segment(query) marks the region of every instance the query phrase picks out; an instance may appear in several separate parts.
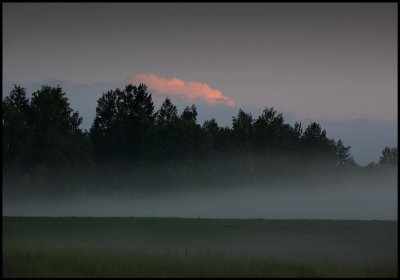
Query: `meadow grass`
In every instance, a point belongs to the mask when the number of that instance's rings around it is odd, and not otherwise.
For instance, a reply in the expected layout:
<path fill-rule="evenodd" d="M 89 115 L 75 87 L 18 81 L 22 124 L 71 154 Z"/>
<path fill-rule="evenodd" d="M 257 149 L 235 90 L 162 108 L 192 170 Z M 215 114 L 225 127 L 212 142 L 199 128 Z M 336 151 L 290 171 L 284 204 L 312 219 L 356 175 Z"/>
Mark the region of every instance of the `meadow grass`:
<path fill-rule="evenodd" d="M 397 277 L 397 221 L 345 221 L 279 220 L 194 219 L 160 218 L 95 218 L 61 217 L 57 218 L 41 217 L 3 217 L 3 277 Z"/>
<path fill-rule="evenodd" d="M 3 251 L 3 277 L 398 277 L 397 264 L 379 264 L 375 263 L 358 265 L 341 263 L 292 261 L 277 261 L 261 258 L 235 257 L 218 254 L 191 256 L 154 255 L 139 253 L 118 253 L 106 251 L 74 250 L 15 249 Z"/>

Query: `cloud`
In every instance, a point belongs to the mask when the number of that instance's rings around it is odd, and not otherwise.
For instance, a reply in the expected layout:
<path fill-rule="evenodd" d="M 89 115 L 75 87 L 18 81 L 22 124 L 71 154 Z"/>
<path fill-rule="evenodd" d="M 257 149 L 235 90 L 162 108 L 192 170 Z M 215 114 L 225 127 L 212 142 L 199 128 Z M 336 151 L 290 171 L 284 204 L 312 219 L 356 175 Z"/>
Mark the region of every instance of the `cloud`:
<path fill-rule="evenodd" d="M 184 81 L 176 78 L 168 79 L 162 77 L 158 77 L 153 74 L 138 74 L 128 81 L 134 83 L 144 83 L 150 88 L 154 90 L 159 93 L 168 95 L 177 96 L 182 96 L 192 101 L 196 100 L 200 100 L 204 101 L 207 105 L 224 105 L 230 107 L 235 107 L 235 101 L 225 96 L 218 90 L 212 88 L 207 84 L 194 81 Z"/>

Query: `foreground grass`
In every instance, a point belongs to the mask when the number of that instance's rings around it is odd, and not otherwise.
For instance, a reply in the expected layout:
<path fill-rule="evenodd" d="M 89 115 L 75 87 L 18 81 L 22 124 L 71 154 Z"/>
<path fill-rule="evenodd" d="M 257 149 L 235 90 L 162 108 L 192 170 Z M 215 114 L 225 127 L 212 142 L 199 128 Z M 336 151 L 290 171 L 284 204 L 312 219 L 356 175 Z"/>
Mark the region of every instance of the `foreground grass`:
<path fill-rule="evenodd" d="M 398 277 L 397 264 L 341 264 L 325 262 L 285 261 L 277 261 L 259 258 L 238 257 L 219 255 L 177 256 L 165 255 L 155 255 L 147 254 L 84 250 L 48 250 L 40 249 L 36 250 L 30 249 L 5 249 L 3 253 L 3 277 Z"/>
<path fill-rule="evenodd" d="M 135 218 L 43 217 L 3 217 L 3 277 L 398 277 L 397 250 L 398 238 L 397 221 L 269 220 L 149 218 Z"/>

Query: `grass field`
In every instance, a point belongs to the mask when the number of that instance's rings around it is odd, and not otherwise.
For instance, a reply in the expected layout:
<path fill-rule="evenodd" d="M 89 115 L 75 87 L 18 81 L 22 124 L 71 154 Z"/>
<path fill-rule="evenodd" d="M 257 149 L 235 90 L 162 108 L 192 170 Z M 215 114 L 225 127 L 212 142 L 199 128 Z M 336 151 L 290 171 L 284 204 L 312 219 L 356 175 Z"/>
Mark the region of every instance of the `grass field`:
<path fill-rule="evenodd" d="M 236 220 L 214 219 L 138 218 L 95 218 L 3 217 L 3 277 L 46 276 L 149 277 L 162 276 L 191 277 L 218 277 L 253 276 L 276 277 L 282 276 L 307 277 L 329 276 L 336 277 L 394 277 L 398 276 L 397 259 L 397 222 L 389 221 L 331 221 L 309 220 Z"/>

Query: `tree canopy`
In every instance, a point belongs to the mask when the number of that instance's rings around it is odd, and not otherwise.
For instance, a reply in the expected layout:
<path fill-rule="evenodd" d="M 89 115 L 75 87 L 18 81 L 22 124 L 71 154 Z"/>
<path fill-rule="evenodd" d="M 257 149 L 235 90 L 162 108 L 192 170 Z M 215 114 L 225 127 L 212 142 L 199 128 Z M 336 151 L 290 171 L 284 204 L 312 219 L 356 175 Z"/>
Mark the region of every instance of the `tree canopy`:
<path fill-rule="evenodd" d="M 232 127 L 221 127 L 214 118 L 205 121 L 202 125 L 198 124 L 197 117 L 198 113 L 195 104 L 185 107 L 181 114 L 169 98 L 165 99 L 158 111 L 155 110 L 153 100 L 145 84 L 134 85 L 130 84 L 123 89 L 117 88 L 104 93 L 97 101 L 96 115 L 89 132 L 81 130 L 82 119 L 77 111 L 72 109 L 65 94 L 60 86 L 53 87 L 44 86 L 28 98 L 25 89 L 16 85 L 2 103 L 3 161 L 7 170 L 12 169 L 35 177 L 39 169 L 46 176 L 68 173 L 77 174 L 73 169 L 82 172 L 91 166 L 101 175 L 108 165 L 126 166 L 132 182 L 144 176 L 150 176 L 156 167 L 164 168 L 162 174 L 169 174 L 168 180 L 184 180 L 190 177 L 200 181 L 209 182 L 221 177 L 237 182 L 241 180 L 257 183 L 269 183 L 275 180 L 282 180 L 300 172 L 316 172 L 321 168 L 341 168 L 357 166 L 350 152 L 351 147 L 344 144 L 342 140 L 335 141 L 327 136 L 327 132 L 317 122 L 312 122 L 303 130 L 302 123 L 286 124 L 284 117 L 272 107 L 266 107 L 259 116 L 255 117 L 241 109 L 232 118 Z M 385 147 L 379 160 L 379 166 L 397 166 L 397 148 Z M 145 173 L 143 166 L 148 166 Z"/>

